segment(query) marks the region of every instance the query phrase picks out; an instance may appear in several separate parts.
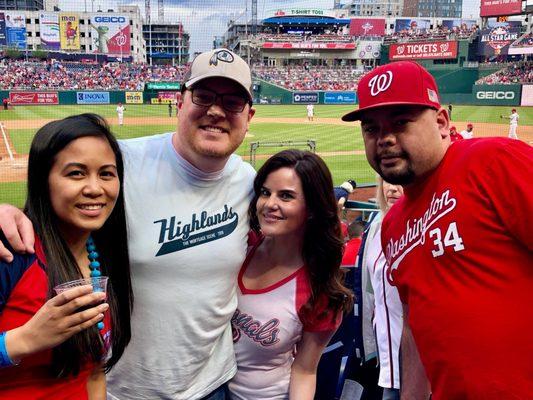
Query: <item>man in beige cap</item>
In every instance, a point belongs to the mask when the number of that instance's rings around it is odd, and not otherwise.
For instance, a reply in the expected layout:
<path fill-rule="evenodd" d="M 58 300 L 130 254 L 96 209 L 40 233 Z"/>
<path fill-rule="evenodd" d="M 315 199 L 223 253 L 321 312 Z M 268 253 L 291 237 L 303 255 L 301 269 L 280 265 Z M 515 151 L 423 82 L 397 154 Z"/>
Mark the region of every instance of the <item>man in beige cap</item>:
<path fill-rule="evenodd" d="M 251 74 L 249 67 L 239 56 L 226 49 L 217 49 L 198 55 L 183 82 L 181 99 L 178 103 L 178 124 L 176 132 L 129 140 L 120 142 L 125 162 L 125 196 L 129 234 L 129 249 L 135 303 L 132 318 L 132 339 L 122 358 L 108 376 L 108 399 L 151 399 L 225 399 L 225 384 L 236 373 L 230 320 L 237 306 L 236 291 L 237 273 L 245 257 L 248 227 L 247 209 L 251 198 L 254 170 L 233 153 L 242 142 L 255 111 L 252 107 Z M 24 216 L 9 206 L 1 206 L 0 226 L 9 238 L 16 231 L 31 232 L 30 222 L 14 223 Z M 26 246 L 13 242 L 15 250 L 33 252 L 33 233 L 24 235 Z M 8 252 L 1 248 L 0 256 L 5 258 Z"/>

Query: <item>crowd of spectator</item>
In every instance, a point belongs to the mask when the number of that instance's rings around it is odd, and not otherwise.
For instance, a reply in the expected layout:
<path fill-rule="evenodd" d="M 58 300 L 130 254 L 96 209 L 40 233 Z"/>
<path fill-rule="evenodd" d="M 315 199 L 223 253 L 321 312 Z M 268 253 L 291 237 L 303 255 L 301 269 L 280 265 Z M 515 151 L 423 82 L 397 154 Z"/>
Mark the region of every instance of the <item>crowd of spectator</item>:
<path fill-rule="evenodd" d="M 533 83 L 533 62 L 525 62 L 513 64 L 498 71 L 482 78 L 475 82 L 477 84 L 504 84 L 527 83 Z"/>
<path fill-rule="evenodd" d="M 263 33 L 255 35 L 254 38 L 259 41 L 276 42 L 303 42 L 301 41 L 310 42 L 308 41 L 317 42 L 350 42 L 355 41 L 353 37 L 347 34 L 343 33 L 339 31 L 338 33 L 333 33 L 313 34 L 309 33 L 287 34 L 273 34 Z"/>
<path fill-rule="evenodd" d="M 470 27 L 465 23 L 460 26 L 453 26 L 451 29 L 445 26 L 439 26 L 433 29 L 421 29 L 414 26 L 409 29 L 405 29 L 394 33 L 390 35 L 385 35 L 384 39 L 384 43 L 406 42 L 411 41 L 443 40 L 452 40 L 467 39 L 473 36 L 479 29 L 477 25 L 471 25 Z"/>
<path fill-rule="evenodd" d="M 109 63 L 105 64 L 68 62 L 23 62 L 16 60 L 4 60 L 0 67 L 0 90 L 46 90 L 50 89 L 95 90 L 101 89 L 110 90 L 142 90 L 147 81 L 181 81 L 187 66 L 151 66 L 144 64 Z"/>
<path fill-rule="evenodd" d="M 254 66 L 252 71 L 255 76 L 259 78 L 290 90 L 356 90 L 357 85 L 363 73 L 360 69 L 356 69 L 350 66 L 336 67 L 314 66 L 310 67 L 306 66 L 287 66 L 283 67 L 265 66 Z"/>

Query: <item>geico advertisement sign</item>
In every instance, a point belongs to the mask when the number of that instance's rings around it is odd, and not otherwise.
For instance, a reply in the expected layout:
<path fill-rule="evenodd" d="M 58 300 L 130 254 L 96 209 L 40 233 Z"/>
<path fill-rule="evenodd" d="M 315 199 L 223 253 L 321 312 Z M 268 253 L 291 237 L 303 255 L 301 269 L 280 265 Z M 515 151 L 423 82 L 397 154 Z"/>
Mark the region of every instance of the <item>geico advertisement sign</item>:
<path fill-rule="evenodd" d="M 94 18 L 94 22 L 99 23 L 125 23 L 127 18 L 123 17 L 103 16 L 102 16 L 98 16 Z"/>
<path fill-rule="evenodd" d="M 507 100 L 511 100 L 515 98 L 515 92 L 511 91 L 480 91 L 476 93 L 476 98 L 481 100 L 488 99 Z"/>

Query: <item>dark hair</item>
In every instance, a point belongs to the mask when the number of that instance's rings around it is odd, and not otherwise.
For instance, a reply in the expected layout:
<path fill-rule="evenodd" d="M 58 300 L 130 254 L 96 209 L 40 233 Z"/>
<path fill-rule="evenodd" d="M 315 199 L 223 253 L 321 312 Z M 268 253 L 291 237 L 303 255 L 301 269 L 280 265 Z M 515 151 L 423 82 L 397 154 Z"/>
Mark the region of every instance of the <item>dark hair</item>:
<path fill-rule="evenodd" d="M 348 232 L 350 239 L 361 237 L 365 227 L 365 223 L 360 220 L 356 220 L 349 224 L 348 228 Z"/>
<path fill-rule="evenodd" d="M 82 137 L 101 137 L 106 139 L 115 155 L 118 175 L 121 187 L 115 206 L 109 217 L 101 228 L 92 234 L 99 256 L 102 274 L 109 276 L 107 301 L 109 305 L 112 327 L 111 343 L 112 355 L 104 365 L 107 373 L 120 358 L 131 337 L 130 317 L 133 305 L 133 296 L 130 277 L 123 189 L 123 160 L 117 141 L 111 133 L 105 119 L 95 114 L 86 113 L 72 116 L 45 124 L 35 135 L 30 150 L 28 168 L 27 195 L 25 210 L 41 240 L 48 265 L 46 269 L 49 282 L 49 297 L 54 297 L 53 287 L 61 283 L 82 278 L 82 274 L 58 227 L 58 221 L 50 201 L 49 174 L 58 154 L 71 142 Z M 98 364 L 102 362 L 104 347 L 98 328 L 94 326 L 77 334 L 53 349 L 51 373 L 57 377 L 77 375 L 83 362 L 91 360 Z"/>
<path fill-rule="evenodd" d="M 254 181 L 254 196 L 249 208 L 250 225 L 251 229 L 259 233 L 260 229 L 256 205 L 261 189 L 269 174 L 281 168 L 287 167 L 293 169 L 300 179 L 305 199 L 308 216 L 305 228 L 302 253 L 302 257 L 307 266 L 311 290 L 310 300 L 303 307 L 304 315 L 311 317 L 313 311 L 318 304 L 319 300 L 327 299 L 326 310 L 316 317 L 323 320 L 330 311 L 334 320 L 339 310 L 348 311 L 351 307 L 353 300 L 351 292 L 343 285 L 344 275 L 340 268 L 343 252 L 343 244 L 340 221 L 338 217 L 337 203 L 333 193 L 333 183 L 329 169 L 320 157 L 311 152 L 292 149 L 282 151 L 270 157 L 259 170 Z"/>

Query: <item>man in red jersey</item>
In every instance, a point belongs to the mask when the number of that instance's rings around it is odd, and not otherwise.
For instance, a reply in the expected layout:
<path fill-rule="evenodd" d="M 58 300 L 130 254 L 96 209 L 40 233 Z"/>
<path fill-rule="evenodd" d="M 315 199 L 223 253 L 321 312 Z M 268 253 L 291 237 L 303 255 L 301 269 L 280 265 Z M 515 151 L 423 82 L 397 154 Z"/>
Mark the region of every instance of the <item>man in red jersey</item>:
<path fill-rule="evenodd" d="M 533 327 L 531 308 L 533 301 L 533 236 L 530 232 L 533 221 L 533 193 L 530 182 L 533 171 L 533 150 L 528 144 L 504 138 L 462 140 L 450 145 L 448 112 L 440 106 L 435 80 L 424 68 L 413 62 L 402 61 L 380 66 L 364 77 L 358 85 L 359 109 L 343 116 L 344 121 L 360 120 L 367 158 L 372 167 L 387 181 L 404 186 L 405 194 L 391 209 L 382 224 L 382 242 L 388 264 L 388 279 L 397 286 L 403 303 L 405 320 L 401 346 L 403 399 L 425 399 L 431 391 L 434 400 L 450 399 L 473 400 L 527 399 L 533 392 L 533 342 L 530 338 Z"/>

